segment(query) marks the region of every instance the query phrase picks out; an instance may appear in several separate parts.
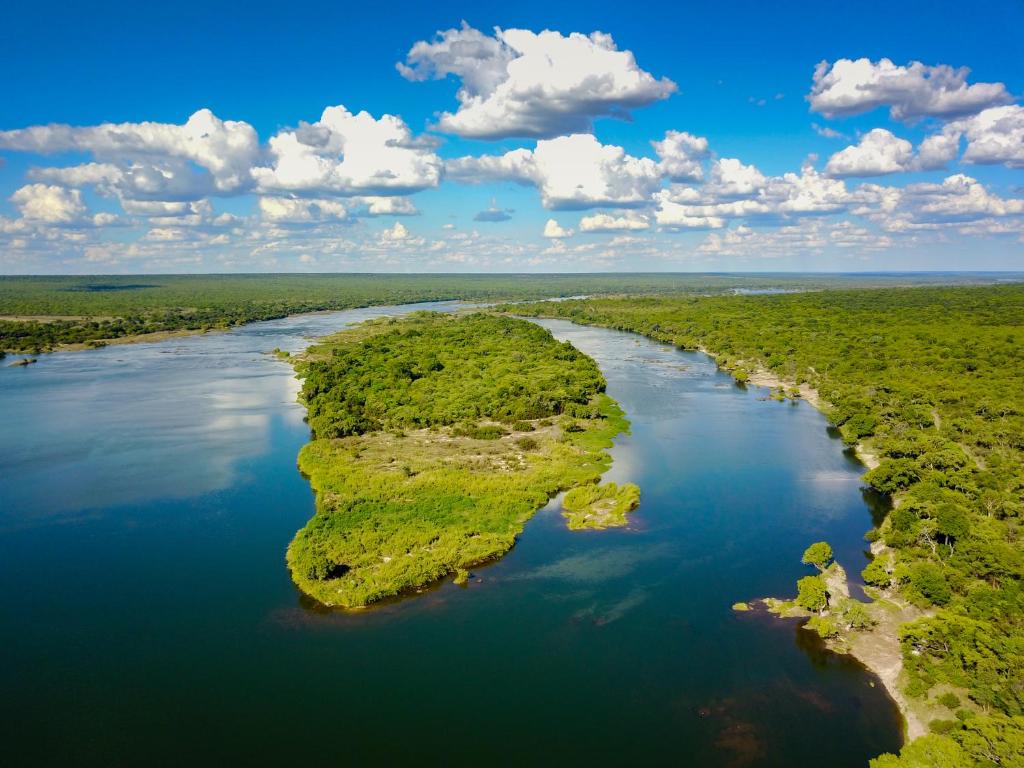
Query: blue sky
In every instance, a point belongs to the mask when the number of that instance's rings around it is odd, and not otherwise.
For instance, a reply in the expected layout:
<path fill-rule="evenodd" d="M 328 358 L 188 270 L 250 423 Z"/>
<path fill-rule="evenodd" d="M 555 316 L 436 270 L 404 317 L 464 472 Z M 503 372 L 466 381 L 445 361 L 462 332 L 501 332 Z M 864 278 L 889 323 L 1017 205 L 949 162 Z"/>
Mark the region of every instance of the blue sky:
<path fill-rule="evenodd" d="M 1024 261 L 1024 73 L 1019 41 L 1024 3 L 999 1 L 967 13 L 962 4 L 918 3 L 661 4 L 437 3 L 402 6 L 307 4 L 297 7 L 186 2 L 157 8 L 115 3 L 11 7 L 0 30 L 0 61 L 8 75 L 0 108 L 0 273 L 243 271 L 626 271 L 1020 269 Z"/>

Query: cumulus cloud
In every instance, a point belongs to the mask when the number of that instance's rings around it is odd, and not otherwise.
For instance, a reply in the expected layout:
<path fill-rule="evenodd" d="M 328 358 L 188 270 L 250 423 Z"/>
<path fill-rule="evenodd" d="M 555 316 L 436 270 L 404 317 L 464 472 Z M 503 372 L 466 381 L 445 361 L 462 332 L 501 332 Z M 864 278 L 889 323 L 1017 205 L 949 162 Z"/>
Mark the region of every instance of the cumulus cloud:
<path fill-rule="evenodd" d="M 885 57 L 876 63 L 862 57 L 856 60 L 840 59 L 831 64 L 821 61 L 815 69 L 811 91 L 807 98 L 813 111 L 832 117 L 860 114 L 882 106 L 889 106 L 892 119 L 907 120 L 923 117 L 952 118 L 976 113 L 988 107 L 1007 103 L 1012 100 L 1003 83 L 977 83 L 968 85 L 966 81 L 970 71 L 967 67 L 956 68 L 946 65 L 928 66 L 916 61 L 900 67 Z"/>
<path fill-rule="evenodd" d="M 548 219 L 543 230 L 543 236 L 547 238 L 558 239 L 571 237 L 573 233 L 573 230 L 564 228 L 554 219 Z"/>
<path fill-rule="evenodd" d="M 582 209 L 596 207 L 634 207 L 644 205 L 661 184 L 661 172 L 656 162 L 649 158 L 638 158 L 627 154 L 622 147 L 601 144 L 591 134 L 576 134 L 549 140 L 540 140 L 534 150 L 515 150 L 500 156 L 466 157 L 451 161 L 446 165 L 449 178 L 468 182 L 509 181 L 534 185 L 540 190 L 543 206 L 553 210 Z"/>
<path fill-rule="evenodd" d="M 856 176 L 864 177 L 884 175 L 908 170 L 913 159 L 913 146 L 909 141 L 895 136 L 888 130 L 877 128 L 865 134 L 857 145 L 852 145 L 832 155 L 825 167 L 825 173 L 833 177 Z"/>
<path fill-rule="evenodd" d="M 493 199 L 488 209 L 481 211 L 474 215 L 473 220 L 480 222 L 502 222 L 510 220 L 514 211 L 513 209 L 505 209 L 497 207 L 496 203 Z"/>
<path fill-rule="evenodd" d="M 733 158 L 723 158 L 716 161 L 712 166 L 710 181 L 707 188 L 709 193 L 724 198 L 734 198 L 749 197 L 755 195 L 763 188 L 766 180 L 763 174 L 753 165 L 745 165 L 740 160 Z"/>
<path fill-rule="evenodd" d="M 348 215 L 347 209 L 341 202 L 334 200 L 293 198 L 274 196 L 259 197 L 258 204 L 261 220 L 278 224 L 302 224 L 330 220 L 337 221 L 346 219 Z"/>
<path fill-rule="evenodd" d="M 395 222 L 391 228 L 383 230 L 380 234 L 381 243 L 393 243 L 403 241 L 410 238 L 410 234 L 407 228 L 400 222 Z"/>
<path fill-rule="evenodd" d="M 1024 199 L 1006 199 L 992 193 L 974 178 L 960 173 L 948 177 L 939 184 L 921 184 L 909 185 L 901 190 L 902 208 L 918 221 L 967 221 L 981 218 L 1024 215 Z"/>
<path fill-rule="evenodd" d="M 631 214 L 620 216 L 614 216 L 602 213 L 582 217 L 579 226 L 581 232 L 596 233 L 602 233 L 645 230 L 650 227 L 650 223 L 646 216 Z"/>
<path fill-rule="evenodd" d="M 655 219 L 658 225 L 666 230 L 715 229 L 724 227 L 727 220 L 757 218 L 762 220 L 838 213 L 846 209 L 854 200 L 843 182 L 820 174 L 808 163 L 802 168 L 800 174 L 786 173 L 781 176 L 765 177 L 755 168 L 736 161 L 730 161 L 713 169 L 713 182 L 703 188 L 675 185 L 654 195 Z"/>
<path fill-rule="evenodd" d="M 36 183 L 23 186 L 14 192 L 9 199 L 24 219 L 49 224 L 73 224 L 83 222 L 88 212 L 80 191 L 60 186 Z"/>
<path fill-rule="evenodd" d="M 950 126 L 955 131 L 961 132 L 967 137 L 967 147 L 962 159 L 966 163 L 985 164 L 1004 164 L 1013 168 L 1024 168 L 1024 106 L 1010 105 L 985 110 L 974 116 Z"/>
<path fill-rule="evenodd" d="M 403 63 L 396 65 L 400 73 L 409 80 L 441 79 L 451 74 L 462 80 L 457 96 L 460 106 L 456 112 L 441 114 L 437 128 L 466 138 L 497 139 L 512 137 L 549 138 L 560 135 L 591 131 L 593 119 L 604 116 L 628 117 L 628 111 L 668 97 L 676 90 L 676 85 L 666 78 L 658 79 L 640 68 L 631 52 L 618 50 L 611 36 L 603 33 L 562 35 L 558 32 L 495 28 L 493 38 L 465 24 L 460 28 L 439 32 L 433 41 L 415 42 Z"/>
<path fill-rule="evenodd" d="M 706 255 L 745 258 L 768 259 L 801 255 L 819 255 L 833 248 L 843 249 L 857 253 L 868 253 L 884 250 L 892 245 L 892 238 L 888 235 L 875 232 L 847 221 L 833 223 L 815 219 L 773 229 L 757 229 L 745 226 L 740 226 L 723 233 L 711 233 L 698 248 L 698 252 Z"/>
<path fill-rule="evenodd" d="M 690 182 L 701 181 L 704 175 L 703 160 L 709 155 L 708 140 L 703 137 L 694 136 L 689 133 L 669 130 L 662 141 L 653 141 L 652 145 L 660 159 L 660 169 L 665 176 L 675 182 Z"/>
<path fill-rule="evenodd" d="M 196 112 L 182 125 L 152 122 L 111 124 L 107 123 L 96 126 L 78 127 L 58 124 L 0 131 L 0 148 L 46 154 L 74 151 L 91 153 L 94 157 L 121 165 L 134 160 L 142 166 L 160 166 L 164 160 L 168 168 L 182 168 L 184 163 L 192 163 L 210 174 L 213 188 L 222 193 L 237 191 L 250 183 L 249 171 L 259 154 L 259 139 L 252 126 L 242 121 L 223 121 L 206 108 Z"/>
<path fill-rule="evenodd" d="M 915 153 L 910 142 L 895 135 L 886 129 L 876 128 L 865 134 L 857 145 L 852 145 L 832 155 L 826 165 L 825 173 L 833 177 L 863 177 L 878 176 L 901 172 L 941 169 L 956 158 L 959 148 L 959 133 L 948 129 L 926 138 Z"/>
<path fill-rule="evenodd" d="M 354 115 L 341 105 L 326 108 L 319 121 L 311 124 L 303 123 L 297 129 L 281 131 L 270 139 L 268 150 L 272 160 L 271 165 L 253 168 L 252 174 L 260 192 L 293 192 L 302 194 L 373 195 L 406 194 L 438 185 L 443 165 L 429 143 L 415 139 L 406 124 L 398 117 L 386 115 L 378 119 L 364 111 Z"/>

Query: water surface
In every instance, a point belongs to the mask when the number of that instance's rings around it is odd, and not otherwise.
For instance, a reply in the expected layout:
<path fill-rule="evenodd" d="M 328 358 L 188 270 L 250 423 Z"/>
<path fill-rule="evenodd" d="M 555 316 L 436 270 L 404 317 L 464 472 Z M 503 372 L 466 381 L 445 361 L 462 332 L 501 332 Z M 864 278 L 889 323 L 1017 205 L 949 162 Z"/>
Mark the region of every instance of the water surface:
<path fill-rule="evenodd" d="M 34 367 L 0 369 L 0 584 L 3 591 L 0 726 L 9 764 L 361 764 L 644 763 L 705 766 L 865 765 L 868 757 L 899 745 L 897 714 L 880 687 L 855 661 L 828 653 L 796 624 L 729 610 L 735 600 L 792 592 L 804 545 L 827 537 L 846 568 L 857 573 L 864 563 L 862 533 L 871 523 L 856 464 L 809 405 L 763 401 L 764 390 L 739 388 L 704 355 L 679 351 L 633 335 L 548 320 L 543 324 L 596 358 L 634 426 L 617 444 L 611 479 L 638 482 L 644 498 L 627 531 L 566 532 L 555 502 L 535 517 L 512 552 L 461 588 L 447 583 L 416 597 L 352 615 L 320 610 L 297 595 L 284 568 L 284 547 L 313 512 L 312 492 L 295 467 L 295 455 L 308 436 L 289 366 L 264 353 L 276 347 L 298 351 L 308 338 L 393 309 L 381 308 L 306 316 L 256 324 L 228 333 L 41 357 Z"/>

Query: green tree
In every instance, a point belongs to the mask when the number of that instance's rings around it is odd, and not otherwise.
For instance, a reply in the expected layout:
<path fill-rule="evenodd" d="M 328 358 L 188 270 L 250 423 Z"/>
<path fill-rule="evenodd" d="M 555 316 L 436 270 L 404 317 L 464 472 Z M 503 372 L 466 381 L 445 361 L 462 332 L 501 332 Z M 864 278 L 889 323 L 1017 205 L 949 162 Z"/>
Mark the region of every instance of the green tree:
<path fill-rule="evenodd" d="M 819 575 L 804 577 L 798 580 L 796 601 L 799 606 L 809 611 L 821 613 L 828 605 L 828 594 L 824 579 Z"/>
<path fill-rule="evenodd" d="M 917 739 L 904 746 L 898 755 L 884 754 L 870 761 L 870 768 L 966 768 L 972 764 L 967 754 L 956 742 L 945 736 L 930 734 Z"/>
<path fill-rule="evenodd" d="M 802 563 L 812 565 L 820 571 L 824 571 L 833 560 L 833 551 L 831 547 L 827 542 L 821 541 L 813 544 L 808 547 L 803 554 L 802 559 Z"/>

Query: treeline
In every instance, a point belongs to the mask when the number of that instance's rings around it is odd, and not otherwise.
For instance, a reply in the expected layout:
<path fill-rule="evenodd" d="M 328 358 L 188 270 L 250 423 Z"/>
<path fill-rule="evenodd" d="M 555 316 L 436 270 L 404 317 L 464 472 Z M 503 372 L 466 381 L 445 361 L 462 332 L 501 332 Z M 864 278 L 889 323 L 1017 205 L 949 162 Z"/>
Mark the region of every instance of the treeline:
<path fill-rule="evenodd" d="M 299 464 L 317 492 L 317 513 L 293 540 L 286 555 L 293 579 L 303 591 L 326 605 L 357 607 L 428 584 L 452 572 L 464 584 L 470 567 L 507 552 L 527 519 L 559 490 L 596 481 L 612 461 L 605 450 L 626 424 L 618 407 L 603 393 L 605 382 L 595 362 L 533 323 L 485 314 L 458 316 L 420 312 L 407 318 L 372 321 L 326 339 L 297 363 L 314 438 L 300 453 Z"/>
<path fill-rule="evenodd" d="M 934 734 L 878 765 L 924 765 L 922 754 L 951 765 L 1020 765 L 1024 747 L 1024 572 L 1024 384 L 1024 286 L 1008 286 L 824 292 L 777 296 L 684 298 L 599 299 L 508 308 L 522 314 L 562 317 L 581 323 L 633 331 L 689 349 L 707 349 L 740 379 L 757 368 L 766 368 L 795 384 L 810 383 L 831 406 L 827 411 L 848 444 L 862 443 L 881 463 L 864 477 L 872 487 L 895 496 L 895 510 L 866 538 L 883 543 L 863 577 L 883 594 L 895 595 L 928 609 L 928 615 L 901 628 L 908 695 L 921 697 L 953 687 L 970 701 L 955 711 L 956 719 L 932 723 Z"/>
<path fill-rule="evenodd" d="M 688 293 L 777 290 L 813 290 L 847 284 L 868 285 L 959 279 L 948 276 L 839 276 L 628 274 L 528 275 L 462 275 L 283 274 L 277 275 L 203 275 L 0 277 L 0 350 L 38 353 L 66 344 L 82 344 L 154 332 L 227 328 L 254 321 L 275 319 L 303 312 L 347 309 L 364 306 L 447 300 L 491 301 L 522 301 L 581 295 Z M 990 275 L 972 279 L 994 279 Z"/>

